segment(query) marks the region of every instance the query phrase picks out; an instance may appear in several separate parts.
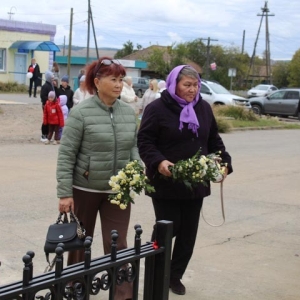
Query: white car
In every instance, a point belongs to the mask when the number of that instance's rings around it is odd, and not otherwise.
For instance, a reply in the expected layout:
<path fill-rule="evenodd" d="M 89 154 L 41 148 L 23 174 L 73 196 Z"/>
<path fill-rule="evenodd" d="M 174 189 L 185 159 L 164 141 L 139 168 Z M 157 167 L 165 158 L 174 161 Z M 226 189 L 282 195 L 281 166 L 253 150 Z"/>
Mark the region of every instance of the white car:
<path fill-rule="evenodd" d="M 219 84 L 215 82 L 202 79 L 201 80 L 201 86 L 200 93 L 203 99 L 205 100 L 212 105 L 238 105 L 243 106 L 246 108 L 251 108 L 251 105 L 249 100 L 243 97 L 238 96 L 231 93 L 225 88 Z"/>
<path fill-rule="evenodd" d="M 261 97 L 266 96 L 273 92 L 274 91 L 278 90 L 277 86 L 264 84 L 260 84 L 250 89 L 247 93 L 248 98 L 255 97 Z"/>

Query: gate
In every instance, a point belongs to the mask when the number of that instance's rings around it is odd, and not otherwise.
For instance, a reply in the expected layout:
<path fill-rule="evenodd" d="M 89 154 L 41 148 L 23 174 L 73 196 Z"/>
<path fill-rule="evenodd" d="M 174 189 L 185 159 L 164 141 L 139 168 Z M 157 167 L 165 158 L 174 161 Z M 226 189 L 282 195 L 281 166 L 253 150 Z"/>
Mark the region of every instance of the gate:
<path fill-rule="evenodd" d="M 57 258 L 55 268 L 56 270 L 33 277 L 33 264 L 34 252 L 30 251 L 23 257 L 24 266 L 23 271 L 23 280 L 2 286 L 0 286 L 0 300 L 20 300 L 18 299 L 30 300 L 38 299 L 43 300 L 58 300 L 67 299 L 86 300 L 90 299 L 90 295 L 96 295 L 108 290 L 108 299 L 113 300 L 116 285 L 121 285 L 125 282 L 133 282 L 133 300 L 138 300 L 140 265 L 140 259 L 145 258 L 144 288 L 143 297 L 144 300 L 168 300 L 169 291 L 170 261 L 171 253 L 173 224 L 169 221 L 158 221 L 156 224 L 156 238 L 155 242 L 151 242 L 141 245 L 141 239 L 142 229 L 140 225 L 135 225 L 135 232 L 134 247 L 116 251 L 118 235 L 116 231 L 112 231 L 112 235 L 111 254 L 110 254 L 91 260 L 91 247 L 92 241 L 90 237 L 86 238 L 84 243 L 85 251 L 85 258 L 84 262 L 76 264 L 63 268 L 64 257 L 62 247 L 57 247 L 56 252 Z"/>

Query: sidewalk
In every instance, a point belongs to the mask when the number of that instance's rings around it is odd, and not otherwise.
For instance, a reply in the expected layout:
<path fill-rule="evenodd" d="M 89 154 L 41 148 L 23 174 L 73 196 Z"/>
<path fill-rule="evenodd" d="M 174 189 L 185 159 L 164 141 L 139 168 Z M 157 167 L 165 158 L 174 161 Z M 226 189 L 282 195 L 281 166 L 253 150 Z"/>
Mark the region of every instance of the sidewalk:
<path fill-rule="evenodd" d="M 228 177 L 224 185 L 226 223 L 221 227 L 210 227 L 201 219 L 194 253 L 183 280 L 188 293 L 181 297 L 170 292 L 170 300 L 182 299 L 189 300 L 284 300 L 300 300 L 299 278 L 300 274 L 300 249 L 299 236 L 300 220 L 299 216 L 300 206 L 299 200 L 300 164 L 300 130 L 272 130 L 268 131 L 258 131 L 236 132 L 222 136 L 233 159 L 234 173 Z M 46 265 L 43 247 L 48 226 L 56 220 L 58 213 L 57 207 L 55 171 L 58 147 L 39 144 L 15 144 L 0 146 L 0 261 L 0 285 L 22 279 L 22 258 L 28 250 L 34 251 L 34 276 L 42 273 Z M 150 199 L 141 195 L 133 206 L 128 239 L 129 247 L 133 246 L 135 224 L 140 224 L 143 230 L 142 243 L 149 241 L 154 223 L 154 214 Z M 209 222 L 220 223 L 221 213 L 218 184 L 213 184 L 212 196 L 208 197 L 204 204 L 204 215 Z M 98 221 L 92 249 L 92 258 L 103 255 L 99 222 Z M 142 299 L 144 262 L 141 262 L 140 299 Z M 102 293 L 96 299 L 107 299 L 107 293 Z"/>

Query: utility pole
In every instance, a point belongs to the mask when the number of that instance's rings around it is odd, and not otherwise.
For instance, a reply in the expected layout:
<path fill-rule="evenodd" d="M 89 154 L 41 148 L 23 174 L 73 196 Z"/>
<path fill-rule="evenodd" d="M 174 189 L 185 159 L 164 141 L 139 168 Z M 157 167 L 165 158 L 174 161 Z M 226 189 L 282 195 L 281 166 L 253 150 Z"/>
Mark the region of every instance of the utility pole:
<path fill-rule="evenodd" d="M 89 47 L 90 37 L 90 23 L 91 17 L 90 4 L 90 0 L 88 0 L 88 25 L 87 40 L 87 47 L 86 62 L 87 64 L 89 61 L 89 49 L 90 45 Z"/>
<path fill-rule="evenodd" d="M 209 79 L 209 72 L 210 74 L 209 68 L 210 64 L 209 66 L 210 58 L 210 42 L 213 41 L 219 41 L 215 39 L 211 39 L 209 36 L 207 39 L 200 39 L 203 40 L 207 40 L 207 48 L 206 61 L 205 66 L 206 64 L 206 72 L 205 74 L 207 79 Z"/>
<path fill-rule="evenodd" d="M 16 14 L 12 12 L 13 7 L 16 11 L 17 10 L 16 7 L 13 6 L 11 7 L 9 12 L 7 12 L 9 16 L 9 20 L 13 19 L 12 18 L 12 15 Z"/>
<path fill-rule="evenodd" d="M 244 52 L 245 36 L 245 30 L 243 30 L 243 34 L 242 45 L 242 49 L 241 54 L 245 53 Z"/>
<path fill-rule="evenodd" d="M 266 77 L 267 81 L 272 82 L 270 67 L 270 48 L 269 37 L 268 20 L 268 16 L 274 16 L 274 14 L 268 14 L 269 10 L 267 6 L 268 1 L 265 1 L 265 5 L 262 9 L 261 7 L 263 13 L 261 14 L 257 14 L 257 16 L 261 16 L 260 24 L 255 42 L 254 47 L 253 53 L 251 58 L 247 77 L 247 82 L 248 84 L 248 79 L 250 75 L 251 72 L 252 74 L 252 82 L 251 86 L 253 85 L 254 79 L 253 68 L 256 52 L 257 41 L 258 41 L 260 31 L 263 19 L 263 17 L 266 17 L 266 53 L 265 51 L 266 59 Z"/>
<path fill-rule="evenodd" d="M 94 39 L 96 51 L 97 59 L 99 59 L 99 55 L 97 43 L 95 29 L 93 19 L 91 7 L 90 8 L 90 16 L 92 24 Z"/>
<path fill-rule="evenodd" d="M 272 83 L 271 69 L 270 52 L 270 45 L 269 34 L 268 17 L 271 16 L 276 16 L 273 14 L 269 14 L 268 3 L 268 1 L 265 1 L 265 5 L 262 9 L 263 14 L 258 14 L 258 16 L 264 16 L 265 14 L 266 28 L 266 49 L 265 53 L 266 57 L 265 56 L 266 62 L 266 76 L 267 82 Z"/>
<path fill-rule="evenodd" d="M 71 56 L 72 40 L 72 33 L 73 17 L 73 8 L 71 8 L 70 19 L 70 27 L 69 38 L 68 55 L 67 70 L 67 74 L 70 78 L 70 72 Z"/>

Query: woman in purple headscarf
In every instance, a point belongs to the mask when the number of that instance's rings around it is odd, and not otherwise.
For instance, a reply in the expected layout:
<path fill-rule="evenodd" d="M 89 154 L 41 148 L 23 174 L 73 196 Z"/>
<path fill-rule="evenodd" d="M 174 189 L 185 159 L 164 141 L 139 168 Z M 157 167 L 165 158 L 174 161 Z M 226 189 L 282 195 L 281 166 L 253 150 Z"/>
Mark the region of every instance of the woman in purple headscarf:
<path fill-rule="evenodd" d="M 187 65 L 181 65 L 174 68 L 168 76 L 166 83 L 166 89 L 162 92 L 161 97 L 148 105 L 144 112 L 138 135 L 138 143 L 139 153 L 146 166 L 146 173 L 155 189 L 154 193 L 148 194 L 152 199 L 156 220 L 173 220 L 173 235 L 175 239 L 172 257 L 170 275 L 170 287 L 173 292 L 180 295 L 185 294 L 185 287 L 181 281 L 190 259 L 192 255 L 197 233 L 200 213 L 204 197 L 210 195 L 210 185 L 206 186 L 200 184 L 191 191 L 183 184 L 173 181 L 169 168 L 179 160 L 191 158 L 201 147 L 201 154 L 205 155 L 221 151 L 222 162 L 227 163 L 225 176 L 232 172 L 231 159 L 218 132 L 218 128 L 210 105 L 202 99 L 200 93 L 201 79 L 195 69 Z M 155 240 L 155 230 L 151 239 Z"/>

